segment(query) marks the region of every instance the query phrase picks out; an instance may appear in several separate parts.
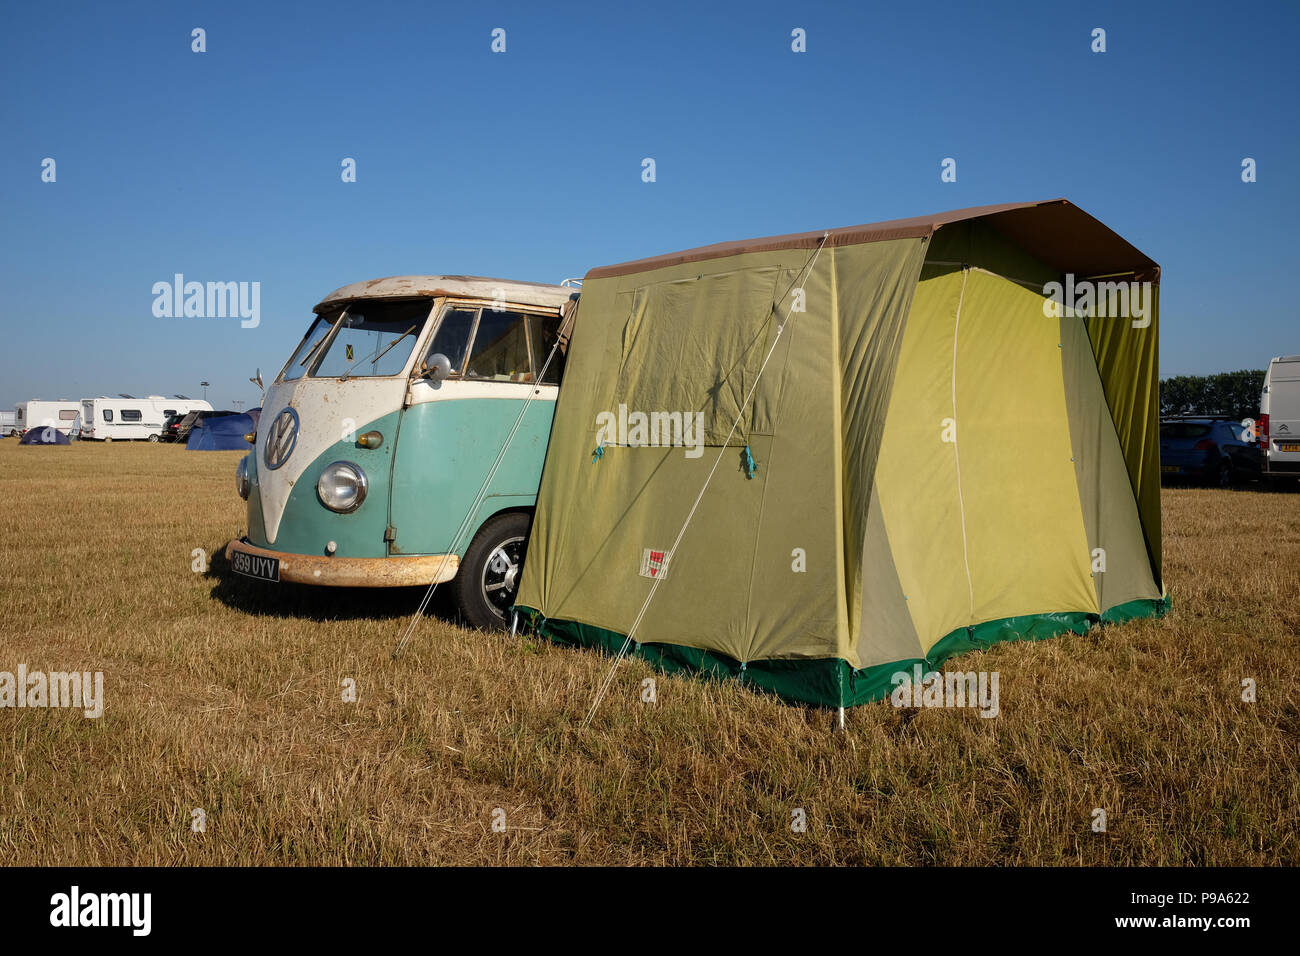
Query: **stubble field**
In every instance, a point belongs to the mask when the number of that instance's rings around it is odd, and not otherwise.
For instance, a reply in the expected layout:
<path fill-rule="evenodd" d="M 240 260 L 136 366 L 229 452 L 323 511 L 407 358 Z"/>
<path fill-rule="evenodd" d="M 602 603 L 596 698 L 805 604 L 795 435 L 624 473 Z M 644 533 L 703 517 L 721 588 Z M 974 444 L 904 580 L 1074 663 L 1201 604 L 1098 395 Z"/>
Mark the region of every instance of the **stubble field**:
<path fill-rule="evenodd" d="M 1300 494 L 1293 489 L 1164 489 L 1165 576 L 1174 601 L 1170 616 L 1037 643 L 1009 644 L 959 659 L 961 668 L 1000 672 L 1001 713 L 987 720 L 972 710 L 899 711 L 885 702 L 852 709 L 842 734 L 827 711 L 788 706 L 737 685 L 657 675 L 658 703 L 641 703 L 640 680 L 654 673 L 639 660 L 626 661 L 591 727 L 579 728 L 610 659 L 510 635 L 466 630 L 445 617 L 426 617 L 401 659 L 391 654 L 422 593 L 277 589 L 233 578 L 219 552 L 244 521 L 232 478 L 239 453 L 190 453 L 179 447 L 139 444 L 31 448 L 0 441 L 0 671 L 103 671 L 105 705 L 97 720 L 67 709 L 0 709 L 0 858 L 9 864 L 75 865 L 534 864 L 1298 864 L 1300 857 Z M 192 571 L 196 547 L 212 557 L 206 572 Z M 1257 701 L 1241 700 L 1246 678 L 1256 681 Z M 1092 829 L 1097 807 L 1106 811 L 1107 832 Z M 347 678 L 356 682 L 356 703 L 342 700 Z M 806 832 L 790 827 L 798 809 L 806 815 Z M 205 831 L 192 830 L 195 809 L 204 811 Z"/>

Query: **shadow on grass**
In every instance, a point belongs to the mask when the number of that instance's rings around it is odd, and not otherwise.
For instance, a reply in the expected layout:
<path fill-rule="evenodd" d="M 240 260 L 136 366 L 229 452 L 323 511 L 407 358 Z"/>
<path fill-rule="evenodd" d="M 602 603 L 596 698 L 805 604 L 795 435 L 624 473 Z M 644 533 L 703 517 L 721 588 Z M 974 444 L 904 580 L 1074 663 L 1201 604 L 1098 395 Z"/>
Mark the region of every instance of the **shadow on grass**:
<path fill-rule="evenodd" d="M 229 608 L 252 615 L 315 621 L 360 620 L 397 620 L 411 617 L 418 609 L 427 591 L 427 587 L 364 588 L 314 587 L 300 584 L 263 582 L 234 573 L 225 555 L 224 545 L 212 551 L 206 577 L 213 582 L 211 596 Z M 465 626 L 456 609 L 450 583 L 438 586 L 425 612 L 448 623 Z"/>

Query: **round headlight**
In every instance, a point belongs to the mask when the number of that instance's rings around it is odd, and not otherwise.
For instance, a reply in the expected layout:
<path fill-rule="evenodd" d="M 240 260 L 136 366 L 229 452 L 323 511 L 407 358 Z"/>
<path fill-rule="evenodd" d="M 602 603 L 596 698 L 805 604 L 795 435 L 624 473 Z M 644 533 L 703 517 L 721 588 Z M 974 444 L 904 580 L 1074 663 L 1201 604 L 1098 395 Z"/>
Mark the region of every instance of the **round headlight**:
<path fill-rule="evenodd" d="M 368 488 L 368 480 L 363 470 L 356 464 L 344 460 L 327 466 L 322 473 L 317 484 L 318 495 L 325 506 L 338 513 L 349 513 L 356 510 L 364 501 Z"/>
<path fill-rule="evenodd" d="M 241 498 L 247 501 L 250 491 L 249 466 L 249 456 L 245 455 L 240 460 L 237 466 L 235 479 L 237 490 Z"/>

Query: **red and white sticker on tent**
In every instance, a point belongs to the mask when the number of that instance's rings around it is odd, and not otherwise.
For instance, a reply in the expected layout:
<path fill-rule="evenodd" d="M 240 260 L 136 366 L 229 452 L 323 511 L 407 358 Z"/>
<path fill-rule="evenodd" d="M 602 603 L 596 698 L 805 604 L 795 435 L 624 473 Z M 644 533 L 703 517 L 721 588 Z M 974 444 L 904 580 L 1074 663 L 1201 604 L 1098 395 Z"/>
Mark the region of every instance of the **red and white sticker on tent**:
<path fill-rule="evenodd" d="M 662 578 L 667 576 L 667 552 L 646 548 L 643 552 L 640 572 L 641 576 L 652 578 Z"/>

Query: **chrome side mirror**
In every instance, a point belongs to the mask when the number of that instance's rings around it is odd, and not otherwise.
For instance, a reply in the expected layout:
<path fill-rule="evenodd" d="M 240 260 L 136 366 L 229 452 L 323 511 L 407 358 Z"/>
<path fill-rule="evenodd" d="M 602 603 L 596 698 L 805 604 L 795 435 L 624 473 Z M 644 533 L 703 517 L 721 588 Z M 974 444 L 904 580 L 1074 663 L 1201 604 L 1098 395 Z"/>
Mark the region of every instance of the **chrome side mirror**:
<path fill-rule="evenodd" d="M 438 383 L 449 377 L 452 371 L 449 358 L 441 353 L 434 353 L 426 358 L 421 365 L 421 376 L 433 382 Z"/>

